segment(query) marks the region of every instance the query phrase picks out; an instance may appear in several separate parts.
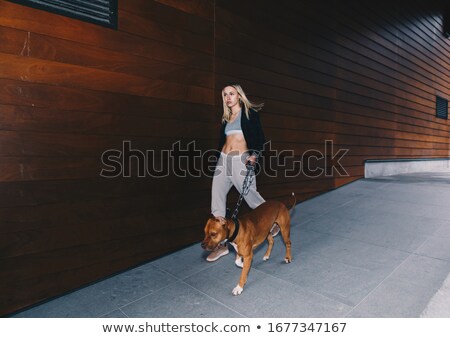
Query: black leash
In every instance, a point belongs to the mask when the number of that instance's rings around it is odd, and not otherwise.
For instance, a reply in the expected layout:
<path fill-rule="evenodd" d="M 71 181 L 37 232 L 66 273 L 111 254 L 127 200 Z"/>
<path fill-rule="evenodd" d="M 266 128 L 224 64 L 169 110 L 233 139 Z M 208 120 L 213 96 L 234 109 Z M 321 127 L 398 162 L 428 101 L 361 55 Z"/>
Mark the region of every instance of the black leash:
<path fill-rule="evenodd" d="M 231 218 L 233 221 L 238 218 L 237 217 L 239 210 L 240 206 L 245 195 L 247 195 L 249 191 L 251 185 L 253 181 L 253 175 L 250 174 L 255 171 L 255 164 L 251 164 L 249 160 L 246 165 L 247 171 L 246 176 L 243 183 L 242 191 L 237 202 L 235 209 L 232 215 L 231 214 Z"/>
<path fill-rule="evenodd" d="M 247 195 L 249 191 L 251 185 L 253 181 L 253 177 L 252 172 L 256 171 L 255 170 L 255 164 L 251 164 L 250 160 L 246 164 L 247 171 L 246 176 L 243 183 L 242 191 L 237 202 L 235 209 L 232 215 L 231 214 L 231 218 L 235 225 L 235 229 L 231 237 L 224 240 L 224 243 L 228 241 L 229 242 L 233 242 L 237 236 L 239 231 L 240 226 L 239 221 L 237 217 L 239 210 L 240 206 L 245 195 Z"/>

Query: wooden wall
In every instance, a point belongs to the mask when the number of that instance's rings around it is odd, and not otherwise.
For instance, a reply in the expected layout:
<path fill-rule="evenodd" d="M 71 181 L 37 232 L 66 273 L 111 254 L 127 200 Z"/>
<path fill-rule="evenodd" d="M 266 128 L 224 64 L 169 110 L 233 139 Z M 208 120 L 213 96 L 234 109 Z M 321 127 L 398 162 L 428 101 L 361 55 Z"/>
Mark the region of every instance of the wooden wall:
<path fill-rule="evenodd" d="M 287 178 L 283 167 L 278 166 L 277 177 L 258 176 L 259 189 L 265 198 L 283 198 L 293 191 L 302 200 L 363 177 L 365 159 L 449 157 L 449 122 L 434 117 L 435 94 L 450 99 L 450 42 L 441 33 L 443 0 L 380 3 L 370 1 L 289 1 L 239 0 L 133 0 L 119 1 L 119 27 L 116 31 L 0 0 L 0 315 L 9 313 L 81 286 L 200 240 L 204 221 L 209 212 L 211 179 L 207 177 L 137 177 L 137 162 L 132 162 L 132 178 L 100 178 L 102 152 L 109 149 L 122 149 L 123 141 L 130 141 L 134 150 L 167 150 L 180 140 L 183 146 L 194 140 L 198 149 L 205 150 L 216 146 L 221 103 L 220 88 L 229 80 L 240 82 L 252 100 L 265 103 L 261 118 L 266 135 L 276 150 L 292 150 L 299 160 L 307 149 L 324 150 L 324 140 L 333 140 L 335 149 L 350 149 L 341 162 L 350 176 L 331 175 L 312 178 L 303 174 Z M 318 161 L 317 166 L 324 167 L 325 161 Z"/>
<path fill-rule="evenodd" d="M 444 1 L 295 1 L 279 1 L 275 7 L 272 1 L 253 1 L 221 0 L 216 2 L 216 83 L 218 88 L 228 78 L 240 82 L 255 100 L 266 104 L 261 117 L 268 136 L 277 150 L 292 150 L 299 160 L 307 149 L 315 149 L 324 153 L 324 140 L 333 140 L 335 149 L 349 149 L 341 163 L 349 176 L 340 176 L 335 170 L 331 177 L 322 176 L 314 178 L 303 175 L 284 179 L 285 170 L 279 171 L 277 177 L 260 179 L 263 196 L 282 196 L 291 188 L 303 199 L 362 177 L 364 173 L 364 159 L 381 159 L 449 157 L 449 122 L 435 117 L 435 94 L 450 100 L 450 42 L 442 35 L 442 21 Z M 324 169 L 325 161 L 319 161 L 318 166 Z"/>
<path fill-rule="evenodd" d="M 109 149 L 122 149 L 123 141 L 129 140 L 133 149 L 146 150 L 170 149 L 179 140 L 184 144 L 195 139 L 200 148 L 215 147 L 217 117 L 214 113 L 213 48 L 213 7 L 206 1 L 194 1 L 196 12 L 191 14 L 170 1 L 119 0 L 119 27 L 117 31 L 0 0 L 0 287 L 0 314 L 10 312 L 83 285 L 199 240 L 203 232 L 199 224 L 209 213 L 210 182 L 209 178 L 136 178 L 136 162 L 130 178 L 100 178 L 102 152 Z"/>

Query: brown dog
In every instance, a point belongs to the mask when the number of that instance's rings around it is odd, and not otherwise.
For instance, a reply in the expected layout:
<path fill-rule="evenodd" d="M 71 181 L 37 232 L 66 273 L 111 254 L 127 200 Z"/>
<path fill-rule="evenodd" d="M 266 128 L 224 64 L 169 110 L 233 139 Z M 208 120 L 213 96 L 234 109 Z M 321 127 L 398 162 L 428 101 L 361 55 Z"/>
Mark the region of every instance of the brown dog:
<path fill-rule="evenodd" d="M 238 285 L 232 291 L 233 296 L 241 294 L 249 272 L 253 257 L 253 250 L 267 238 L 269 245 L 263 259 L 268 260 L 272 250 L 274 242 L 271 232 L 274 223 L 278 224 L 280 228 L 282 237 L 286 246 L 285 262 L 290 263 L 292 259 L 291 254 L 290 227 L 290 218 L 289 211 L 285 205 L 278 201 L 267 201 L 247 214 L 239 218 L 238 222 L 220 217 L 210 217 L 204 229 L 205 233 L 205 237 L 201 244 L 204 249 L 211 251 L 215 250 L 222 243 L 229 241 L 235 248 L 239 257 L 243 257 L 243 268 Z M 236 263 L 239 266 L 237 258 Z"/>

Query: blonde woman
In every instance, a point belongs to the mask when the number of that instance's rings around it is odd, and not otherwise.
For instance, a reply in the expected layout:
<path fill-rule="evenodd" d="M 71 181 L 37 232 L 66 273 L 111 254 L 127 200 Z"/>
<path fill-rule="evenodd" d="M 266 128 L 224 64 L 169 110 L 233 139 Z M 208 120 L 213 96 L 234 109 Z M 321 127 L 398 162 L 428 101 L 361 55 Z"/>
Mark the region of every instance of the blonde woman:
<path fill-rule="evenodd" d="M 258 113 L 264 104 L 255 104 L 249 101 L 242 88 L 239 84 L 234 83 L 226 86 L 222 90 L 223 110 L 222 123 L 220 134 L 220 139 L 218 149 L 221 153 L 215 169 L 212 185 L 211 213 L 216 217 L 226 217 L 226 203 L 227 195 L 233 184 L 240 194 L 247 171 L 246 165 L 248 161 L 254 164 L 257 160 L 260 152 L 262 151 L 265 140 Z M 265 201 L 256 189 L 256 177 L 254 176 L 247 195 L 243 196 L 250 208 L 254 209 Z M 216 260 L 229 253 L 228 247 L 224 245 L 211 253 L 206 259 L 211 262 Z M 274 236 L 278 233 L 280 227 L 276 227 L 272 232 Z"/>

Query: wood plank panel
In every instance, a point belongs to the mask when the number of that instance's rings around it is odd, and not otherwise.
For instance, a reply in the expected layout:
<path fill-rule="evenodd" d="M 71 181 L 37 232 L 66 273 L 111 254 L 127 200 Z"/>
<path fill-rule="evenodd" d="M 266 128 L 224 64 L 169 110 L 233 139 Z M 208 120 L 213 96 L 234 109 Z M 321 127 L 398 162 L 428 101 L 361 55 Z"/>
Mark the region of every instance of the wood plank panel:
<path fill-rule="evenodd" d="M 392 158 L 449 157 L 448 122 L 435 118 L 435 94 L 450 96 L 448 55 L 444 52 L 450 46 L 429 22 L 426 13 L 414 6 L 408 6 L 409 13 L 396 6 L 352 2 L 344 4 L 328 1 L 313 3 L 286 1 L 276 7 L 271 6 L 269 1 L 239 3 L 240 11 L 234 11 L 237 1 L 218 1 L 216 5 L 216 87 L 229 80 L 240 82 L 255 99 L 266 104 L 261 116 L 263 125 L 269 125 L 265 133 L 273 142 L 273 147 L 279 150 L 292 150 L 299 159 L 308 148 L 323 150 L 325 140 L 333 140 L 335 146 L 350 149 L 343 162 L 349 170 L 349 178 L 335 177 L 335 187 L 362 176 L 364 160 L 368 158 Z M 425 6 L 421 7 L 436 9 L 435 5 Z"/>
<path fill-rule="evenodd" d="M 13 40 L 18 42 L 16 45 L 5 44 L 0 47 L 0 51 L 15 55 L 19 49 L 21 54 L 26 51 L 27 56 L 40 59 L 104 70 L 113 72 L 146 77 L 175 83 L 192 84 L 202 87 L 212 88 L 212 75 L 210 72 L 182 65 L 159 60 L 153 58 L 149 55 L 144 57 L 105 49 L 39 34 L 30 33 L 28 46 L 24 51 L 18 39 Z M 16 30 L 0 27 L 0 37 L 9 36 L 12 34 L 20 35 L 23 31 Z"/>
<path fill-rule="evenodd" d="M 209 20 L 213 20 L 214 7 L 214 3 L 209 0 L 192 0 L 188 2 L 181 0 L 156 0 L 156 1 L 165 5 L 170 6 L 182 11 L 193 14 L 200 17 L 205 18 Z"/>
<path fill-rule="evenodd" d="M 0 2 L 0 12 L 3 14 L 0 17 L 0 26 L 18 29 L 26 32 L 32 32 L 53 37 L 64 39 L 78 43 L 81 43 L 134 55 L 147 56 L 163 61 L 187 65 L 211 72 L 213 63 L 210 55 L 186 48 L 190 46 L 173 45 L 169 40 L 162 39 L 158 40 L 148 39 L 121 31 L 117 31 L 46 12 L 37 10 L 2 0 Z M 28 45 L 30 41 L 27 33 L 22 42 L 26 48 L 21 47 L 25 56 L 29 49 Z M 89 35 L 84 33 L 89 31 Z"/>
<path fill-rule="evenodd" d="M 333 79 L 330 75 L 326 75 L 310 73 L 310 78 L 314 78 L 317 83 L 313 83 L 307 78 L 285 78 L 285 74 L 278 74 L 248 65 L 242 66 L 223 60 L 223 62 L 218 62 L 218 65 L 227 65 L 222 68 L 226 71 L 227 68 L 240 70 L 240 78 L 250 79 L 263 83 L 270 79 L 270 85 L 275 86 L 288 92 L 291 92 L 293 88 L 304 93 L 328 97 L 331 91 L 336 91 L 336 99 L 343 97 L 349 93 L 367 97 L 383 102 L 391 102 L 395 99 L 405 107 L 419 106 L 420 111 L 428 111 L 434 107 L 434 96 L 430 95 L 424 96 L 423 99 L 413 94 L 405 93 L 399 90 L 390 92 L 386 92 L 385 84 L 368 81 L 364 82 L 365 78 L 361 79 L 365 86 L 355 85 L 357 78 L 354 76 L 347 76 L 349 82 Z M 291 77 L 296 73 L 306 75 L 309 71 L 304 71 L 299 68 L 297 73 L 290 64 L 289 66 Z M 251 78 L 251 74 L 257 74 Z"/>
<path fill-rule="evenodd" d="M 9 105 L 0 105 L 0 121 L 3 131 L 13 131 L 51 133 L 57 130 L 61 133 L 68 134 L 87 135 L 134 136 L 159 139 L 157 138 L 189 139 L 204 139 L 212 134 L 212 132 L 201 133 L 202 130 L 218 129 L 218 123 L 211 122 L 212 114 L 202 115 L 198 112 L 182 120 L 176 117 L 182 115 L 178 112 L 144 112 L 133 116 L 125 112 L 110 112 L 72 111 L 65 111 L 57 109 Z"/>
<path fill-rule="evenodd" d="M 32 230 L 8 232 L 9 241 L 0 249 L 1 257 L 4 259 L 60 250 L 90 245 L 94 246 L 101 243 L 121 239 L 125 242 L 137 236 L 145 236 L 150 235 L 161 236 L 159 229 L 151 228 L 151 224 L 156 222 L 167 231 L 177 232 L 188 227 L 195 233 L 202 229 L 195 222 L 190 220 L 203 214 L 202 223 L 206 220 L 208 214 L 209 194 L 205 191 L 200 194 L 192 194 L 191 198 L 195 197 L 197 201 L 202 202 L 203 208 L 175 210 L 171 209 L 164 205 L 149 202 L 137 204 L 142 209 L 131 212 L 122 207 L 122 215 L 118 215 L 113 218 L 101 217 L 94 221 L 80 221 L 72 225 L 73 231 L 68 234 L 67 227 L 62 224 L 52 227 L 42 225 L 38 228 Z M 180 218 L 187 221 L 179 222 Z M 130 214 L 124 214 L 124 210 Z M 162 214 L 161 209 L 165 210 Z M 201 238 L 201 234 L 197 239 Z"/>
<path fill-rule="evenodd" d="M 101 91 L 106 91 L 116 93 L 122 93 L 139 96 L 146 96 L 205 104 L 213 104 L 213 93 L 210 89 L 192 86 L 185 86 L 158 80 L 152 80 L 139 76 L 122 74 L 89 68 L 69 65 L 18 56 L 14 56 L 0 53 L 0 70 L 2 78 L 7 79 L 20 80 L 35 83 L 42 83 L 60 86 L 78 87 Z M 123 86 L 124 82 L 128 84 L 125 89 Z"/>
<path fill-rule="evenodd" d="M 213 54 L 212 36 L 203 36 L 193 33 L 168 25 L 162 24 L 158 22 L 154 22 L 153 19 L 146 17 L 122 10 L 120 18 L 120 30 L 138 36 L 150 39 L 160 40 L 208 54 Z"/>
<path fill-rule="evenodd" d="M 371 89 L 375 93 L 374 89 L 383 89 L 387 93 L 394 93 L 386 91 L 386 84 L 392 86 L 392 82 L 399 82 L 394 78 L 387 76 L 378 76 L 377 82 L 366 80 L 366 72 L 371 70 L 374 66 L 364 60 L 359 73 L 355 73 L 355 64 L 349 61 L 339 62 L 339 67 L 337 70 L 333 59 L 335 56 L 331 53 L 327 63 L 323 62 L 318 63 L 313 57 L 303 57 L 298 53 L 293 53 L 283 49 L 280 51 L 280 47 L 275 45 L 271 49 L 261 43 L 259 48 L 253 52 L 245 49 L 238 55 L 232 53 L 233 48 L 228 44 L 224 44 L 223 48 L 219 43 L 218 48 L 222 48 L 220 56 L 230 59 L 233 54 L 235 58 L 233 66 L 235 66 L 238 59 L 245 67 L 240 68 L 254 68 L 258 67 L 258 72 L 250 70 L 239 72 L 249 73 L 267 80 L 274 78 L 274 84 L 277 83 L 277 74 L 280 79 L 287 75 L 286 81 L 292 81 L 291 77 L 299 78 L 307 81 L 304 86 L 296 86 L 308 92 L 314 92 L 317 90 L 314 86 L 320 78 L 324 78 L 323 82 L 329 86 L 342 87 L 349 91 L 353 88 L 358 88 L 356 85 L 363 83 L 366 87 L 365 90 Z M 416 96 L 423 96 L 422 91 L 417 89 L 413 86 L 404 81 L 396 86 L 395 95 L 401 95 L 404 90 L 411 88 L 413 95 L 409 95 L 410 100 L 420 102 Z M 273 52 L 274 55 L 266 55 L 271 51 L 286 52 L 283 55 L 295 54 L 284 62 L 280 61 L 279 53 Z M 247 37 L 242 44 L 242 46 L 250 44 L 254 37 Z M 260 60 L 259 65 L 245 60 L 251 60 L 256 59 Z M 340 69 L 346 62 L 348 71 Z M 392 73 L 390 69 L 386 67 L 386 75 Z M 338 77 L 346 80 L 344 81 L 336 81 Z M 326 55 L 327 51 L 322 51 L 321 56 Z M 291 88 L 293 87 L 285 84 L 284 88 Z M 272 72 L 264 74 L 269 68 Z M 401 96 L 408 98 L 407 93 Z M 258 44 L 253 43 L 252 46 L 258 46 Z M 430 95 L 424 97 L 429 99 Z M 380 83 L 380 80 L 386 83 Z M 372 74 L 377 72 L 371 71 Z M 333 63 L 329 63 L 331 59 Z M 430 91 L 430 94 L 435 92 Z"/>
<path fill-rule="evenodd" d="M 418 53 L 410 53 L 409 46 L 401 44 L 399 38 L 408 37 L 403 32 L 410 27 L 404 24 L 405 19 L 397 14 L 400 12 L 405 13 L 403 8 L 406 4 L 399 4 L 379 6 L 366 3 L 348 7 L 337 3 L 320 2 L 313 5 L 315 11 L 322 12 L 322 19 L 315 24 L 325 25 L 329 27 L 326 33 L 337 34 L 350 43 L 345 43 L 345 48 L 352 46 L 357 46 L 355 50 L 370 43 L 369 46 L 374 42 L 372 50 L 378 52 L 380 45 L 383 49 L 383 54 L 392 55 L 391 59 L 399 58 L 399 63 L 409 65 L 415 76 L 418 76 L 416 66 L 420 66 L 427 69 L 431 74 L 424 74 L 429 75 L 433 74 L 435 66 L 439 64 L 439 59 L 433 57 L 434 63 L 430 66 L 426 66 L 426 63 L 429 58 Z M 393 14 L 396 18 L 395 25 L 390 27 L 383 39 L 376 39 L 385 29 L 386 24 L 377 25 L 388 17 L 392 17 Z M 301 11 L 305 9 L 303 4 L 297 3 L 289 2 L 290 6 Z M 353 24 L 359 21 L 365 23 L 365 27 L 353 27 L 351 30 L 345 27 Z M 283 11 L 283 14 L 291 17 L 296 15 L 295 9 L 292 11 Z M 345 17 L 348 13 L 352 13 L 351 19 Z M 437 79 L 444 81 L 448 84 L 448 79 L 442 78 Z M 289 20 L 289 22 L 302 23 L 305 21 L 296 21 Z M 306 23 L 308 23 L 313 18 L 306 18 Z M 360 32 L 368 32 L 372 31 L 365 36 Z M 364 16 L 365 20 L 360 20 L 362 13 Z M 414 45 L 414 49 L 421 46 Z M 414 7 L 408 4 L 409 9 Z M 364 44 L 358 42 L 364 40 Z M 378 16 L 373 14 L 379 12 Z M 357 12 L 361 8 L 365 9 Z M 367 13 L 371 13 L 370 17 Z"/>
<path fill-rule="evenodd" d="M 110 112 L 134 117 L 137 116 L 168 117 L 172 118 L 177 117 L 184 117 L 187 119 L 198 119 L 202 120 L 207 119 L 211 121 L 213 107 L 209 105 L 205 105 L 140 96 L 136 96 L 119 93 L 113 93 L 89 90 L 81 88 L 74 88 L 59 86 L 55 93 L 55 87 L 50 85 L 3 79 L 0 78 L 0 100 L 3 105 L 38 107 L 49 108 L 58 111 L 76 111 L 99 112 L 99 113 Z"/>
<path fill-rule="evenodd" d="M 307 16 L 302 20 L 293 21 L 293 17 L 299 17 L 294 12 L 280 10 L 271 20 L 275 23 L 269 28 L 256 24 L 246 23 L 245 19 L 230 15 L 220 9 L 217 13 L 217 17 L 223 25 L 231 29 L 236 26 L 242 27 L 246 34 L 232 33 L 238 37 L 234 43 L 235 45 L 248 46 L 252 49 L 260 47 L 259 53 L 266 54 L 275 51 L 282 47 L 276 58 L 289 57 L 285 50 L 295 50 L 301 53 L 311 53 L 316 50 L 314 57 L 321 59 L 325 56 L 328 63 L 338 60 L 343 56 L 353 63 L 357 64 L 362 62 L 375 61 L 374 69 L 378 71 L 380 67 L 387 66 L 388 76 L 392 70 L 408 77 L 418 78 L 423 82 L 431 86 L 435 80 L 430 78 L 428 73 L 414 71 L 415 67 L 412 62 L 409 68 L 405 66 L 403 60 L 399 60 L 395 51 L 396 47 L 392 45 L 392 51 L 384 46 L 383 54 L 378 51 L 379 44 L 371 41 L 372 33 L 363 43 L 350 39 L 346 35 L 334 30 L 334 23 L 335 19 L 331 13 L 328 20 L 322 19 L 324 24 Z M 264 42 L 258 42 L 258 36 L 265 35 L 265 40 L 278 46 L 277 48 L 264 48 Z M 241 42 L 243 36 L 253 38 L 250 43 Z M 328 25 L 330 29 L 323 33 L 324 28 Z M 357 30 L 346 33 L 360 34 Z M 228 3 L 226 8 L 232 8 L 232 4 Z M 322 15 L 326 15 L 326 11 L 320 10 Z M 248 16 L 256 15 L 253 10 Z M 274 30 L 282 31 L 274 35 Z M 219 24 L 216 31 L 221 32 Z M 306 32 L 302 36 L 299 32 Z M 410 60 L 404 60 L 408 64 Z M 413 72 L 409 71 L 412 67 Z"/>
<path fill-rule="evenodd" d="M 193 0 L 187 5 L 183 0 L 177 5 L 168 1 L 127 0 L 118 2 L 119 10 L 123 10 L 152 20 L 159 23 L 176 27 L 182 30 L 191 32 L 205 36 L 213 37 L 214 33 L 214 27 L 211 23 L 214 9 L 210 0 L 199 0 L 195 5 Z M 206 43 L 213 43 L 211 40 Z M 203 11 L 203 15 L 199 14 Z"/>
<path fill-rule="evenodd" d="M 113 30 L 1 0 L 0 5 L 0 171 L 0 258 L 4 282 L 0 287 L 0 316 L 48 298 L 55 296 L 199 240 L 202 234 L 202 223 L 208 213 L 210 196 L 210 178 L 204 176 L 155 178 L 150 176 L 138 178 L 137 158 L 125 164 L 132 177 L 109 179 L 99 177 L 102 168 L 101 155 L 107 149 L 121 150 L 124 141 L 130 141 L 133 149 L 155 150 L 155 164 L 164 163 L 159 151 L 168 150 L 178 141 L 185 145 L 194 140 L 201 151 L 208 149 L 217 143 L 216 136 L 219 127 L 214 110 L 215 101 L 213 63 L 214 30 L 212 14 L 205 17 L 207 7 L 195 7 L 200 3 L 184 5 L 183 10 L 152 1 L 132 0 L 120 3 L 119 30 Z M 189 201 L 173 209 L 181 201 Z"/>
<path fill-rule="evenodd" d="M 168 234 L 140 236 L 127 243 L 139 248 L 133 256 L 129 255 L 127 245 L 121 240 L 80 248 L 71 248 L 50 253 L 46 252 L 38 255 L 27 256 L 9 259 L 0 263 L 4 267 L 11 272 L 5 279 L 2 275 L 2 306 L 6 308 L 14 308 L 19 304 L 24 307 L 47 298 L 49 285 L 57 286 L 58 292 L 66 292 L 71 290 L 74 283 L 79 286 L 90 283 L 121 270 L 137 265 L 136 262 L 145 262 L 148 257 L 155 257 L 174 250 L 184 244 L 182 238 L 186 238 L 191 241 L 195 240 L 200 235 L 191 229 L 187 229 L 179 232 L 184 237 L 176 238 L 171 241 L 167 240 Z M 21 276 L 28 276 L 30 272 L 41 273 L 43 269 L 50 272 L 38 278 L 28 279 L 22 279 Z M 30 288 L 36 291 L 30 294 Z M 14 292 L 4 292 L 7 290 L 14 290 Z M 165 245 L 158 245 L 161 241 Z"/>

